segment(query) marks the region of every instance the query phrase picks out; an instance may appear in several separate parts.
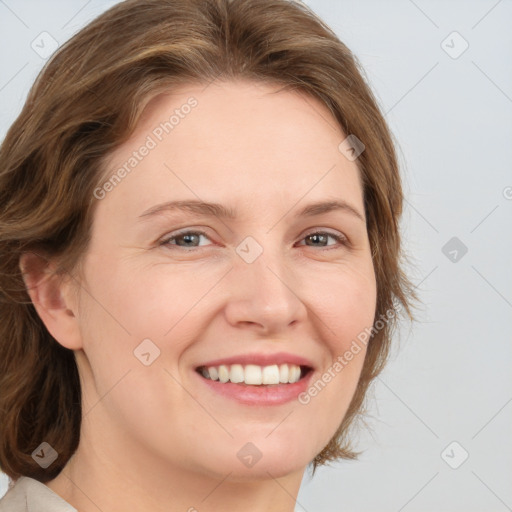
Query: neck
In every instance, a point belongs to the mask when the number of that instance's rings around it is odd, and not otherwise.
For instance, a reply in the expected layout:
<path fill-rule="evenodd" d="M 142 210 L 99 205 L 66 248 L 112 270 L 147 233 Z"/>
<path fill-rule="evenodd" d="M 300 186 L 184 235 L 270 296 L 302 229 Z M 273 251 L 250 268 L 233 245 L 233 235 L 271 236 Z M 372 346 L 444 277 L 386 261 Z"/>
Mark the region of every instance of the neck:
<path fill-rule="evenodd" d="M 191 468 L 174 465 L 162 460 L 158 454 L 148 454 L 134 448 L 126 449 L 134 444 L 119 436 L 114 443 L 110 437 L 100 436 L 96 442 L 86 442 L 91 437 L 81 436 L 80 446 L 61 473 L 46 485 L 80 512 L 112 512 L 126 510 L 133 512 L 227 512 L 243 510 L 247 512 L 293 512 L 304 469 L 278 478 L 260 468 L 257 479 L 237 479 L 233 471 L 223 474 L 195 471 Z"/>

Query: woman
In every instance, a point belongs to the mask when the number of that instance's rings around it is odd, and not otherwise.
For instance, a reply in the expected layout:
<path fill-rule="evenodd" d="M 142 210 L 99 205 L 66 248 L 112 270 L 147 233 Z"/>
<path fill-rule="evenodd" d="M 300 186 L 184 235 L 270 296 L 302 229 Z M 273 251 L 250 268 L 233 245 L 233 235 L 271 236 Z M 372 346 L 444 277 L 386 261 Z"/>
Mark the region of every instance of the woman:
<path fill-rule="evenodd" d="M 79 32 L 56 53 L 39 76 L 22 111 L 5 138 L 0 151 L 0 291 L 0 466 L 14 484 L 0 503 L 0 510 L 114 511 L 207 510 L 292 511 L 305 468 L 355 456 L 348 430 L 361 412 L 367 388 L 384 366 L 396 317 L 403 308 L 411 318 L 412 287 L 402 271 L 399 226 L 402 204 L 400 177 L 390 132 L 350 50 L 304 5 L 284 0 L 129 0 L 116 5 Z"/>

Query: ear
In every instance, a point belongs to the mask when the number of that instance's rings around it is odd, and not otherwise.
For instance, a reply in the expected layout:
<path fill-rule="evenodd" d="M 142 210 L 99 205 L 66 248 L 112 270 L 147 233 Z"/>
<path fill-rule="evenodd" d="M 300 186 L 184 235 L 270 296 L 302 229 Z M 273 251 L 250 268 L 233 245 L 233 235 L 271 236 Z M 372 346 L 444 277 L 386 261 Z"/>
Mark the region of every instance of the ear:
<path fill-rule="evenodd" d="M 33 252 L 26 252 L 21 255 L 19 264 L 28 293 L 39 316 L 49 332 L 63 347 L 73 350 L 78 350 L 82 348 L 82 342 L 79 327 L 77 312 L 76 300 L 73 293 L 71 277 L 55 274 L 55 265 L 46 255 Z"/>

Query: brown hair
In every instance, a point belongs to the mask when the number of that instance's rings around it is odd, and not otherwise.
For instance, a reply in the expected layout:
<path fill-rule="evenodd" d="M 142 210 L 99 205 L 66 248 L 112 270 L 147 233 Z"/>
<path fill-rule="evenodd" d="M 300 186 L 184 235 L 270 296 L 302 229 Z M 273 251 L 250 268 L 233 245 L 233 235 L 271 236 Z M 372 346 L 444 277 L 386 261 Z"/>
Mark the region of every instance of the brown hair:
<path fill-rule="evenodd" d="M 71 38 L 52 56 L 36 79 L 23 108 L 0 148 L 0 468 L 14 480 L 22 474 L 45 482 L 55 478 L 78 447 L 81 421 L 81 396 L 79 376 L 73 351 L 63 347 L 49 334 L 29 298 L 19 267 L 21 253 L 34 250 L 59 262 L 56 272 L 63 275 L 76 267 L 87 248 L 95 203 L 94 189 L 102 183 L 102 165 L 109 154 L 130 137 L 145 106 L 155 95 L 184 83 L 206 83 L 218 78 L 227 80 L 239 78 L 282 85 L 284 89 L 305 91 L 327 105 L 345 134 L 353 134 L 367 146 L 357 160 L 363 184 L 367 225 L 377 283 L 376 319 L 403 306 L 410 319 L 414 290 L 401 268 L 402 254 L 398 222 L 402 211 L 402 186 L 392 137 L 356 58 L 328 27 L 302 3 L 283 0 L 127 0 L 106 11 Z M 335 436 L 313 462 L 313 467 L 341 458 L 356 458 L 348 439 L 348 429 L 362 409 L 367 388 L 386 363 L 395 316 L 372 333 L 360 379 L 348 411 Z M 49 443 L 60 456 L 45 470 L 30 457 L 43 440 Z"/>

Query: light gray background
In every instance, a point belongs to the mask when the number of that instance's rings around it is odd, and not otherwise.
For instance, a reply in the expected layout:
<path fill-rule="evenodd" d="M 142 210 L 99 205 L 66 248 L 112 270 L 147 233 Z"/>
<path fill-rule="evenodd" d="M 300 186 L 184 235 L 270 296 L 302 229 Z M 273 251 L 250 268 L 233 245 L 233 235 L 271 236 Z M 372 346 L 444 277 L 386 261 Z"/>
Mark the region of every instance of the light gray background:
<path fill-rule="evenodd" d="M 295 510 L 308 512 L 371 511 L 385 512 L 498 511 L 512 510 L 512 363 L 512 286 L 512 90 L 512 4 L 511 0 L 451 1 L 416 0 L 364 1 L 306 0 L 358 56 L 399 144 L 407 198 L 403 226 L 407 249 L 413 258 L 410 272 L 425 305 L 416 324 L 404 327 L 400 337 L 401 347 L 375 386 L 370 419 L 372 433 L 362 431 L 358 446 L 365 451 L 359 462 L 345 462 L 305 477 Z M 38 1 L 0 0 L 0 140 L 21 109 L 29 88 L 45 61 L 31 47 L 31 42 L 44 30 L 62 43 L 99 13 L 118 2 L 97 0 Z M 441 250 L 452 237 L 457 237 L 459 246 Z M 7 477 L 0 477 L 0 496 L 6 491 Z M 451 468 L 460 462 L 466 451 L 470 457 L 457 469 Z M 460 242 L 468 248 L 461 258 Z M 468 49 L 458 56 L 467 41 Z"/>

